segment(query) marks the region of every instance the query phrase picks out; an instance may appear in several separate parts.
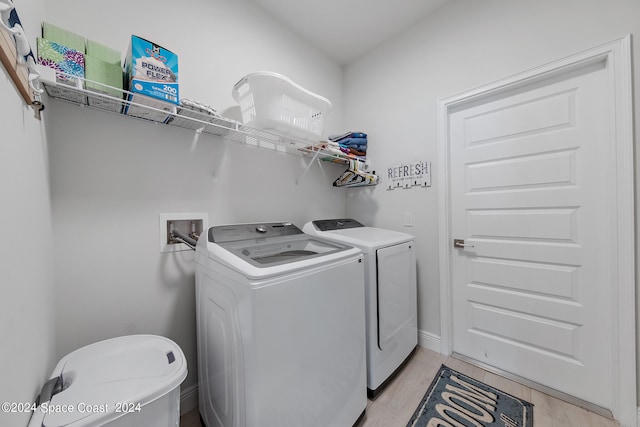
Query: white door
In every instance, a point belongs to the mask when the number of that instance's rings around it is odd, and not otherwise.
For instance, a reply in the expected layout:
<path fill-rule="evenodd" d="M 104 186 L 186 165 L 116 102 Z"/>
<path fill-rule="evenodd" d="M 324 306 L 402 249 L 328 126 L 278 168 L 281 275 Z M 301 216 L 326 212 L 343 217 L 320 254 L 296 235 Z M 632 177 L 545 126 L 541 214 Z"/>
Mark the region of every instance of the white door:
<path fill-rule="evenodd" d="M 546 386 L 606 408 L 611 408 L 612 330 L 612 240 L 610 234 L 614 211 L 610 208 L 615 186 L 615 175 L 610 158 L 612 129 L 606 61 L 583 65 L 578 69 L 467 104 L 449 115 L 451 228 L 454 238 L 464 239 L 465 248 L 451 249 L 453 316 L 453 351 Z"/>

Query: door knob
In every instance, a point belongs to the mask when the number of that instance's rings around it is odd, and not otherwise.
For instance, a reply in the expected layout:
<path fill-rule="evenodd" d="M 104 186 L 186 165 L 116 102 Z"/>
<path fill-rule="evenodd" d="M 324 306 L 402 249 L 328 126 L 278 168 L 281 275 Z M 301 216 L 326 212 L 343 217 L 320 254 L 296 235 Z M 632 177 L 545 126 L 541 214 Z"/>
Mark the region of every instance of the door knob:
<path fill-rule="evenodd" d="M 465 245 L 465 241 L 462 239 L 454 239 L 454 248 L 460 249 L 461 248 L 474 248 L 475 246 L 476 245 L 466 244 Z"/>

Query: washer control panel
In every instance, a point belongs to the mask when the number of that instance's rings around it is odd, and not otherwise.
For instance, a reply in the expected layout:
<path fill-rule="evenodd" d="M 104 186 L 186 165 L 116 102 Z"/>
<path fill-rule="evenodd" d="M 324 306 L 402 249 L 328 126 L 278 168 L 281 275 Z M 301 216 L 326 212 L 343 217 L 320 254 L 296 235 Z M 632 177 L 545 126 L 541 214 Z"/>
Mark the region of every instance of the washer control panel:
<path fill-rule="evenodd" d="M 299 228 L 292 223 L 288 222 L 278 222 L 276 223 L 267 223 L 245 224 L 218 226 L 210 227 L 208 231 L 208 241 L 215 243 L 223 243 L 237 241 L 248 240 L 260 238 L 268 238 L 304 234 Z"/>
<path fill-rule="evenodd" d="M 345 229 L 351 228 L 364 227 L 364 225 L 353 219 L 345 218 L 347 219 L 336 219 L 320 220 L 312 221 L 312 223 L 318 231 L 327 231 Z"/>

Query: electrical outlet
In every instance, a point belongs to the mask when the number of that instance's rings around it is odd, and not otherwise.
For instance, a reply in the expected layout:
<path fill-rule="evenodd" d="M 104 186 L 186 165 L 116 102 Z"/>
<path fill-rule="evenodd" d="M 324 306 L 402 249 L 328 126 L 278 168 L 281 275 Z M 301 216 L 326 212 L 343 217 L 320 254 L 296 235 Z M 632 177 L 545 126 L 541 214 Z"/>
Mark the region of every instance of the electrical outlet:
<path fill-rule="evenodd" d="M 176 241 L 171 238 L 171 231 L 176 230 L 187 236 L 194 235 L 199 236 L 208 229 L 208 213 L 165 213 L 159 215 L 160 253 L 168 252 L 187 251 L 192 250 L 188 245 Z"/>
<path fill-rule="evenodd" d="M 404 212 L 404 220 L 403 225 L 406 227 L 413 227 L 413 212 L 407 211 L 409 212 Z"/>

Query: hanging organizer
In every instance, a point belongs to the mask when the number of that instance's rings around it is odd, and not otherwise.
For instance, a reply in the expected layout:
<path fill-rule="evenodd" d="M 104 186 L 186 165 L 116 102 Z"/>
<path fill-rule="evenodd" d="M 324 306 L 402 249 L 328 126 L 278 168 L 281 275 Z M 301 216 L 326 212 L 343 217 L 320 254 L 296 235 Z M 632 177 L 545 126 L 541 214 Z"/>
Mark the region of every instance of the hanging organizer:
<path fill-rule="evenodd" d="M 25 103 L 33 108 L 36 114 L 36 118 L 40 119 L 40 112 L 44 107 L 39 96 L 43 91 L 39 86 L 39 80 L 40 76 L 36 68 L 36 62 L 34 56 L 12 0 L 0 0 L 0 60 L 14 83 Z"/>

